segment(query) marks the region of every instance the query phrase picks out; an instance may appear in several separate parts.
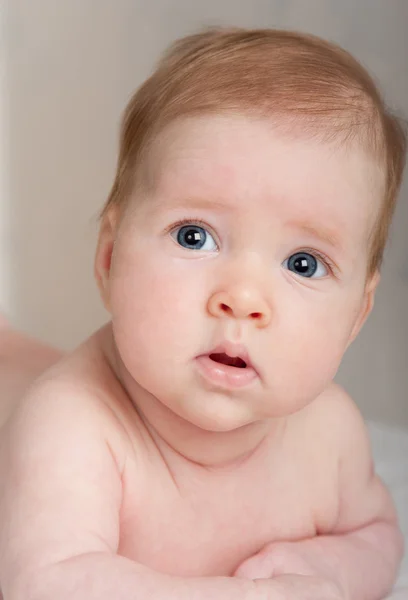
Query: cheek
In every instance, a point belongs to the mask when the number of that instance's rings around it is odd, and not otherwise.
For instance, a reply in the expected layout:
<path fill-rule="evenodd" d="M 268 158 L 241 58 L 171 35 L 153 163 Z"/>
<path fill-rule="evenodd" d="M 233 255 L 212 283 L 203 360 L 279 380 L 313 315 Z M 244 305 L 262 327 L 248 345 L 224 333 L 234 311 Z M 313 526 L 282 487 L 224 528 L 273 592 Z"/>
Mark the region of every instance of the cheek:
<path fill-rule="evenodd" d="M 129 351 L 135 353 L 137 347 L 142 349 L 139 358 L 143 361 L 143 353 L 156 355 L 158 365 L 160 360 L 167 363 L 177 361 L 177 356 L 182 355 L 191 347 L 193 339 L 197 342 L 194 329 L 202 328 L 203 300 L 205 296 L 202 280 L 195 269 L 176 261 L 165 260 L 145 252 L 140 258 L 136 255 L 129 259 L 120 261 L 120 266 L 113 272 L 111 301 L 113 322 L 118 344 L 128 347 Z"/>
<path fill-rule="evenodd" d="M 309 313 L 307 318 L 303 322 L 303 331 L 301 348 L 304 354 L 308 354 L 323 365 L 328 365 L 329 369 L 337 368 L 345 350 L 351 332 L 355 314 L 351 307 L 342 302 L 334 301 L 315 306 Z M 334 368 L 329 366 L 334 363 Z"/>
<path fill-rule="evenodd" d="M 288 327 L 281 331 L 281 351 L 278 359 L 281 364 L 282 377 L 280 383 L 287 396 L 305 403 L 320 394 L 335 376 L 346 348 L 353 324 L 356 312 L 352 305 L 339 298 L 328 301 L 322 297 L 321 301 L 312 303 L 300 302 L 298 297 L 293 303 L 291 307 L 292 318 L 288 321 Z"/>

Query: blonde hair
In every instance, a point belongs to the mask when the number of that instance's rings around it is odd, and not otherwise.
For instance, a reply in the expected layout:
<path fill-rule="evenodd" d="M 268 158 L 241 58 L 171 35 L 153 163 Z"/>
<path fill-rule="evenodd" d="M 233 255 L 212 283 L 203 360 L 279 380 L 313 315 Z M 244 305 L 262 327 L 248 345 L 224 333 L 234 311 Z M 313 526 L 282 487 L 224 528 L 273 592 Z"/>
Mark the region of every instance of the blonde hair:
<path fill-rule="evenodd" d="M 173 44 L 159 63 L 155 71 L 134 94 L 125 111 L 122 126 L 117 171 L 113 186 L 102 215 L 112 206 L 124 203 L 131 193 L 145 153 L 159 131 L 176 118 L 202 114 L 218 114 L 231 111 L 266 116 L 288 132 L 297 130 L 312 137 L 343 143 L 357 142 L 377 160 L 385 175 L 385 197 L 370 243 L 369 275 L 380 268 L 405 164 L 406 137 L 400 122 L 386 107 L 375 84 L 365 69 L 348 52 L 333 44 L 311 35 L 270 29 L 249 30 L 217 28 L 183 38 Z"/>

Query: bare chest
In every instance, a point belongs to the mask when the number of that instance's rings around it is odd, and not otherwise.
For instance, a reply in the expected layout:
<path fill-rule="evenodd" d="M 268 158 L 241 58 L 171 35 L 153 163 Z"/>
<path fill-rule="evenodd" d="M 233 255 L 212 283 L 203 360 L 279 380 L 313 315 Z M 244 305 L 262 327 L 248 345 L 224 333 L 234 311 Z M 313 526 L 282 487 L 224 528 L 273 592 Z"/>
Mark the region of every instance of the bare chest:
<path fill-rule="evenodd" d="M 281 462 L 270 469 L 247 469 L 238 474 L 219 474 L 214 477 L 196 477 L 192 473 L 180 478 L 156 474 L 148 478 L 142 493 L 130 475 L 126 481 L 121 520 L 120 554 L 162 572 L 183 576 L 230 575 L 242 561 L 255 553 L 271 541 L 298 539 L 312 536 L 329 525 L 335 514 L 335 501 L 331 482 L 322 479 L 315 467 L 300 460 L 294 460 L 289 462 Z"/>

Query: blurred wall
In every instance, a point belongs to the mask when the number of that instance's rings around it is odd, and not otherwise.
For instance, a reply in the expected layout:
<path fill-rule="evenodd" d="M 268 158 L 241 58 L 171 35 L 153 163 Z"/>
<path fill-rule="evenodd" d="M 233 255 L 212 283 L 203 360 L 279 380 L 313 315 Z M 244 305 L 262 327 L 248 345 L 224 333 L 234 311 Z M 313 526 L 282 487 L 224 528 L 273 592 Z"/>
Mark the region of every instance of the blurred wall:
<path fill-rule="evenodd" d="M 0 303 L 16 325 L 55 344 L 69 349 L 105 320 L 93 280 L 92 264 L 97 225 L 97 214 L 108 193 L 115 165 L 119 116 L 130 94 L 148 74 L 159 54 L 171 40 L 205 25 L 222 24 L 295 28 L 322 35 L 342 44 L 356 55 L 380 81 L 390 104 L 408 117 L 408 2 L 404 0 L 251 0 L 207 0 L 201 3 L 182 0 L 144 2 L 138 0 L 0 0 Z M 406 233 L 408 222 L 408 191 L 405 185 L 398 210 L 375 311 L 363 332 L 345 358 L 339 377 L 358 402 L 367 416 L 408 425 L 408 239 Z"/>

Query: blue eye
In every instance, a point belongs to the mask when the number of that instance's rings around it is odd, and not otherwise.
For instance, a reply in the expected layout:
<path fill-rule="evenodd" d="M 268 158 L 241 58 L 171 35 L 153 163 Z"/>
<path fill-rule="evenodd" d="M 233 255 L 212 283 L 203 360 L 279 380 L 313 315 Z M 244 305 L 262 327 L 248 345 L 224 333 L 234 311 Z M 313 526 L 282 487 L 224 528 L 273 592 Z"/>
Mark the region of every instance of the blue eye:
<path fill-rule="evenodd" d="M 211 234 L 204 228 L 200 226 L 191 224 L 176 228 L 172 234 L 172 235 L 179 245 L 187 249 L 194 250 L 214 251 L 218 248 L 217 244 Z"/>
<path fill-rule="evenodd" d="M 328 270 L 324 263 L 311 254 L 304 252 L 299 252 L 292 255 L 284 261 L 283 266 L 298 275 L 307 278 L 317 278 L 326 276 L 328 274 Z"/>

